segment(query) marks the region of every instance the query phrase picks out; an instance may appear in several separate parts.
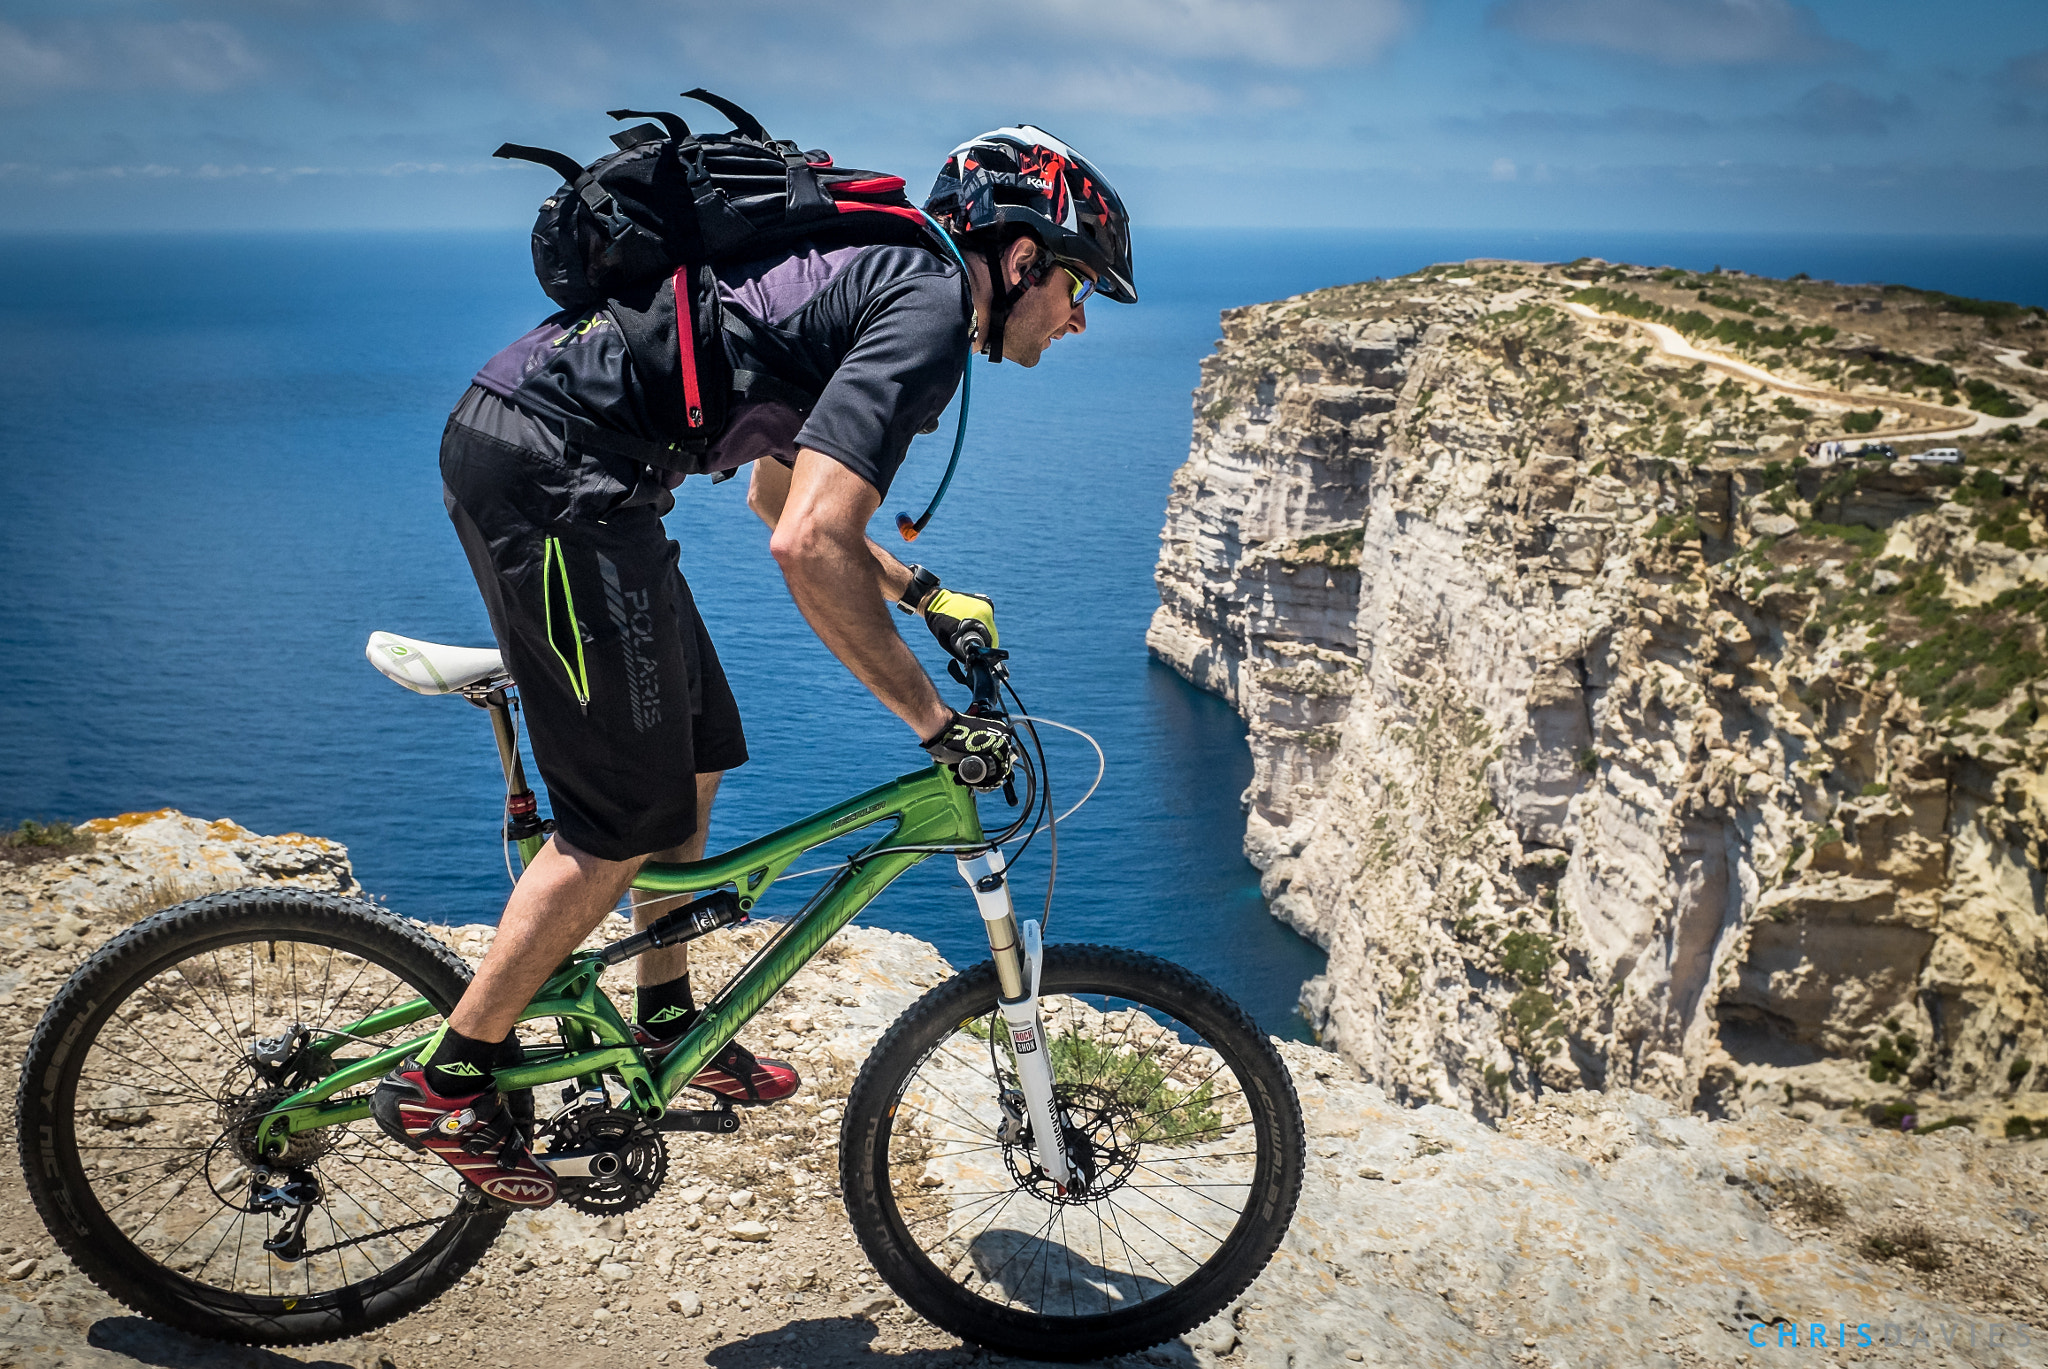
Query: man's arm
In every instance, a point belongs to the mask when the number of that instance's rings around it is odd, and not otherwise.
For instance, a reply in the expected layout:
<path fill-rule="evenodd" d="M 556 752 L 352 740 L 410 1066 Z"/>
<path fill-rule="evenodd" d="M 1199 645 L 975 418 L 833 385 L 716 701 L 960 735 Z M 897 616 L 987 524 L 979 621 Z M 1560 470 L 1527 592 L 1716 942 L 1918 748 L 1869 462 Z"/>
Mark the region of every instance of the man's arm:
<path fill-rule="evenodd" d="M 763 458 L 754 462 L 748 497 L 749 506 L 772 532 L 777 528 L 790 488 L 793 469 L 772 458 Z M 897 604 L 909 585 L 912 576 L 907 566 L 871 538 L 866 538 L 865 543 L 876 563 L 879 592 L 887 604 Z"/>
<path fill-rule="evenodd" d="M 749 502 L 773 529 L 769 547 L 783 572 L 794 601 L 820 639 L 847 668 L 922 739 L 938 735 L 953 715 L 890 620 L 888 604 L 909 585 L 909 572 L 863 534 L 880 501 L 880 494 L 857 474 L 821 452 L 801 448 L 794 468 L 779 478 L 762 468 L 780 463 L 759 461 Z"/>

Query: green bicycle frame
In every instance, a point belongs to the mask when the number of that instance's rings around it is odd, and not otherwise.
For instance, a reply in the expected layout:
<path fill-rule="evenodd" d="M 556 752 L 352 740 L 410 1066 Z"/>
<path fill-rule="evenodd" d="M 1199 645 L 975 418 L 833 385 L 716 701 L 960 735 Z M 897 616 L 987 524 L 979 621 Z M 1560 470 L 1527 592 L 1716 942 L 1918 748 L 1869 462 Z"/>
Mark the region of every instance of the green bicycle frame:
<path fill-rule="evenodd" d="M 763 956 L 713 998 L 658 1071 L 651 1070 L 625 1022 L 598 984 L 606 965 L 598 952 L 582 952 L 564 961 L 519 1018 L 558 1020 L 570 1049 L 563 1055 L 497 1071 L 497 1084 L 510 1092 L 576 1078 L 593 1085 L 602 1073 L 615 1073 L 629 1093 L 628 1107 L 651 1121 L 660 1118 L 671 1100 L 826 943 L 897 877 L 933 852 L 888 849 L 899 846 L 976 848 L 985 842 L 973 792 L 940 766 L 899 778 L 719 856 L 691 863 L 647 863 L 632 887 L 659 894 L 689 895 L 734 885 L 743 911 L 749 911 L 790 864 L 806 852 L 868 826 L 894 819 L 889 831 L 862 850 L 800 917 L 783 929 Z M 274 1104 L 262 1127 L 260 1144 L 267 1153 L 281 1153 L 293 1134 L 368 1118 L 368 1098 L 336 1099 L 336 1095 L 383 1076 L 426 1043 L 424 1035 L 365 1058 L 349 1060 L 311 1085 Z M 439 1008 L 423 998 L 379 1010 L 308 1044 L 312 1055 L 329 1058 L 353 1040 L 388 1032 L 439 1015 Z"/>

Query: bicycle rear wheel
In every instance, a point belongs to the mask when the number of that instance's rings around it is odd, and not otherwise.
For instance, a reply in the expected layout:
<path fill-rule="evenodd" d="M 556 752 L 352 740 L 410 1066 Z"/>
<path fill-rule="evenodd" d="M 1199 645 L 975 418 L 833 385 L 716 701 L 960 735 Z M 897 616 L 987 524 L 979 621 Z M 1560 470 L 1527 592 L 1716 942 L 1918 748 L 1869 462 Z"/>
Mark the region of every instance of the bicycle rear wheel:
<path fill-rule="evenodd" d="M 435 939 L 370 903 L 291 890 L 253 889 L 211 896 L 164 911 L 125 931 L 87 961 L 55 998 L 31 1041 L 18 1098 L 19 1142 L 29 1190 L 46 1226 L 79 1268 L 108 1293 L 145 1316 L 204 1336 L 247 1343 L 306 1344 L 356 1333 L 407 1314 L 445 1291 L 483 1254 L 507 1220 L 444 1163 L 390 1142 L 369 1119 L 296 1136 L 283 1157 L 260 1156 L 253 1143 L 263 1109 L 316 1075 L 433 1029 L 439 1017 L 347 1043 L 333 1061 L 274 1065 L 255 1058 L 258 1039 L 315 1040 L 383 1008 L 423 996 L 445 1013 L 470 979 L 467 965 Z M 297 1248 L 265 1246 L 286 1237 L 300 1208 Z"/>
<path fill-rule="evenodd" d="M 1084 1182 L 1061 1194 L 1036 1166 L 1037 1140 L 1024 1122 L 992 965 L 986 962 L 935 988 L 904 1013 L 870 1055 L 849 1099 L 841 1153 L 842 1185 L 856 1234 L 879 1273 L 920 1314 L 957 1335 L 995 1350 L 1043 1359 L 1082 1360 L 1139 1350 L 1190 1330 L 1221 1311 L 1264 1267 L 1287 1230 L 1302 1182 L 1304 1141 L 1298 1100 L 1279 1054 L 1241 1009 L 1201 978 L 1156 957 L 1106 946 L 1047 947 L 1041 982 L 1041 1009 L 1069 1153 L 1079 1158 Z"/>

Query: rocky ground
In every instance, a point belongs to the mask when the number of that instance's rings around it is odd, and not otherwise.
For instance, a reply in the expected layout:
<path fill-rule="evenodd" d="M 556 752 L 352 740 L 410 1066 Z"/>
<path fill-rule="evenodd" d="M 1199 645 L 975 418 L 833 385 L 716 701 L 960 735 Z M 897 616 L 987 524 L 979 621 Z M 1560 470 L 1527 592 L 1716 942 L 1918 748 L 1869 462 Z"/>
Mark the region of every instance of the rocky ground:
<path fill-rule="evenodd" d="M 1798 1344 L 1808 1363 L 2027 1365 L 2048 1358 L 2048 1145 L 1990 1143 L 1962 1129 L 1910 1136 L 1816 1114 L 1713 1123 L 1636 1093 L 1554 1095 L 1491 1126 L 1460 1110 L 1395 1105 L 1334 1054 L 1284 1044 L 1306 1112 L 1312 1165 L 1292 1231 L 1273 1264 L 1226 1315 L 1142 1361 L 1230 1369 L 1354 1365 L 1683 1365 L 1761 1362 Z M 612 1364 L 807 1369 L 888 1358 L 934 1369 L 991 1359 L 907 1315 L 864 1264 L 835 1193 L 837 1104 L 880 1028 L 950 968 L 923 942 L 877 929 L 851 928 L 764 1013 L 747 1039 L 802 1064 L 808 1087 L 794 1104 L 753 1113 L 733 1138 L 671 1136 L 667 1190 L 639 1212 L 599 1222 L 562 1206 L 518 1219 L 460 1290 L 373 1336 L 285 1353 L 220 1346 L 157 1328 L 105 1297 L 54 1252 L 9 1165 L 0 1182 L 0 1366 L 235 1366 L 595 1366 Z M 327 890 L 353 887 L 343 849 L 313 838 L 270 838 L 165 812 L 97 823 L 97 849 L 0 872 L 0 1040 L 18 1057 L 45 1002 L 89 950 L 163 900 L 263 878 Z M 700 951 L 697 972 L 712 980 L 747 949 L 745 931 Z M 482 953 L 490 928 L 435 929 L 466 956 Z"/>

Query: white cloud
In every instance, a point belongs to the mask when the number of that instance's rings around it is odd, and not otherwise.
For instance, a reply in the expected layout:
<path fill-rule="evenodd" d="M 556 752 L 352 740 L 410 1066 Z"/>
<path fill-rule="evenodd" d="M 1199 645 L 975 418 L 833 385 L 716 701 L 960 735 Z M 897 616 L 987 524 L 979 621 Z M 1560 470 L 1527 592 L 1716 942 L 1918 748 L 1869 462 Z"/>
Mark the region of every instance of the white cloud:
<path fill-rule="evenodd" d="M 1841 56 L 1854 50 L 1826 34 L 1811 11 L 1786 0 L 1501 0 L 1488 15 L 1489 23 L 1546 42 L 1602 48 L 1674 65 L 1746 65 L 1809 61 Z"/>
<path fill-rule="evenodd" d="M 1124 46 L 1147 57 L 1247 62 L 1265 67 L 1300 69 L 1338 67 L 1372 61 L 1404 33 L 1410 20 L 1403 0 L 1029 0 L 1009 13 L 1037 11 L 1056 24 L 1055 32 L 1094 48 Z"/>
<path fill-rule="evenodd" d="M 1518 175 L 1518 168 L 1516 163 L 1511 159 L 1503 157 L 1495 159 L 1492 164 L 1490 176 L 1492 180 L 1499 182 L 1516 180 Z"/>
<path fill-rule="evenodd" d="M 1888 132 L 1893 124 L 1909 117 L 1915 110 L 1910 98 L 1902 94 L 1882 99 L 1839 82 L 1827 81 L 1807 91 L 1796 100 L 1790 110 L 1773 120 L 1818 135 L 1840 135 L 1881 136 Z"/>
<path fill-rule="evenodd" d="M 0 99 L 17 104 L 54 90 L 117 92 L 166 89 L 194 93 L 214 93 L 241 85 L 261 71 L 263 62 L 236 29 L 218 21 L 185 21 L 166 23 L 55 24 L 34 32 L 17 25 L 0 24 Z"/>

